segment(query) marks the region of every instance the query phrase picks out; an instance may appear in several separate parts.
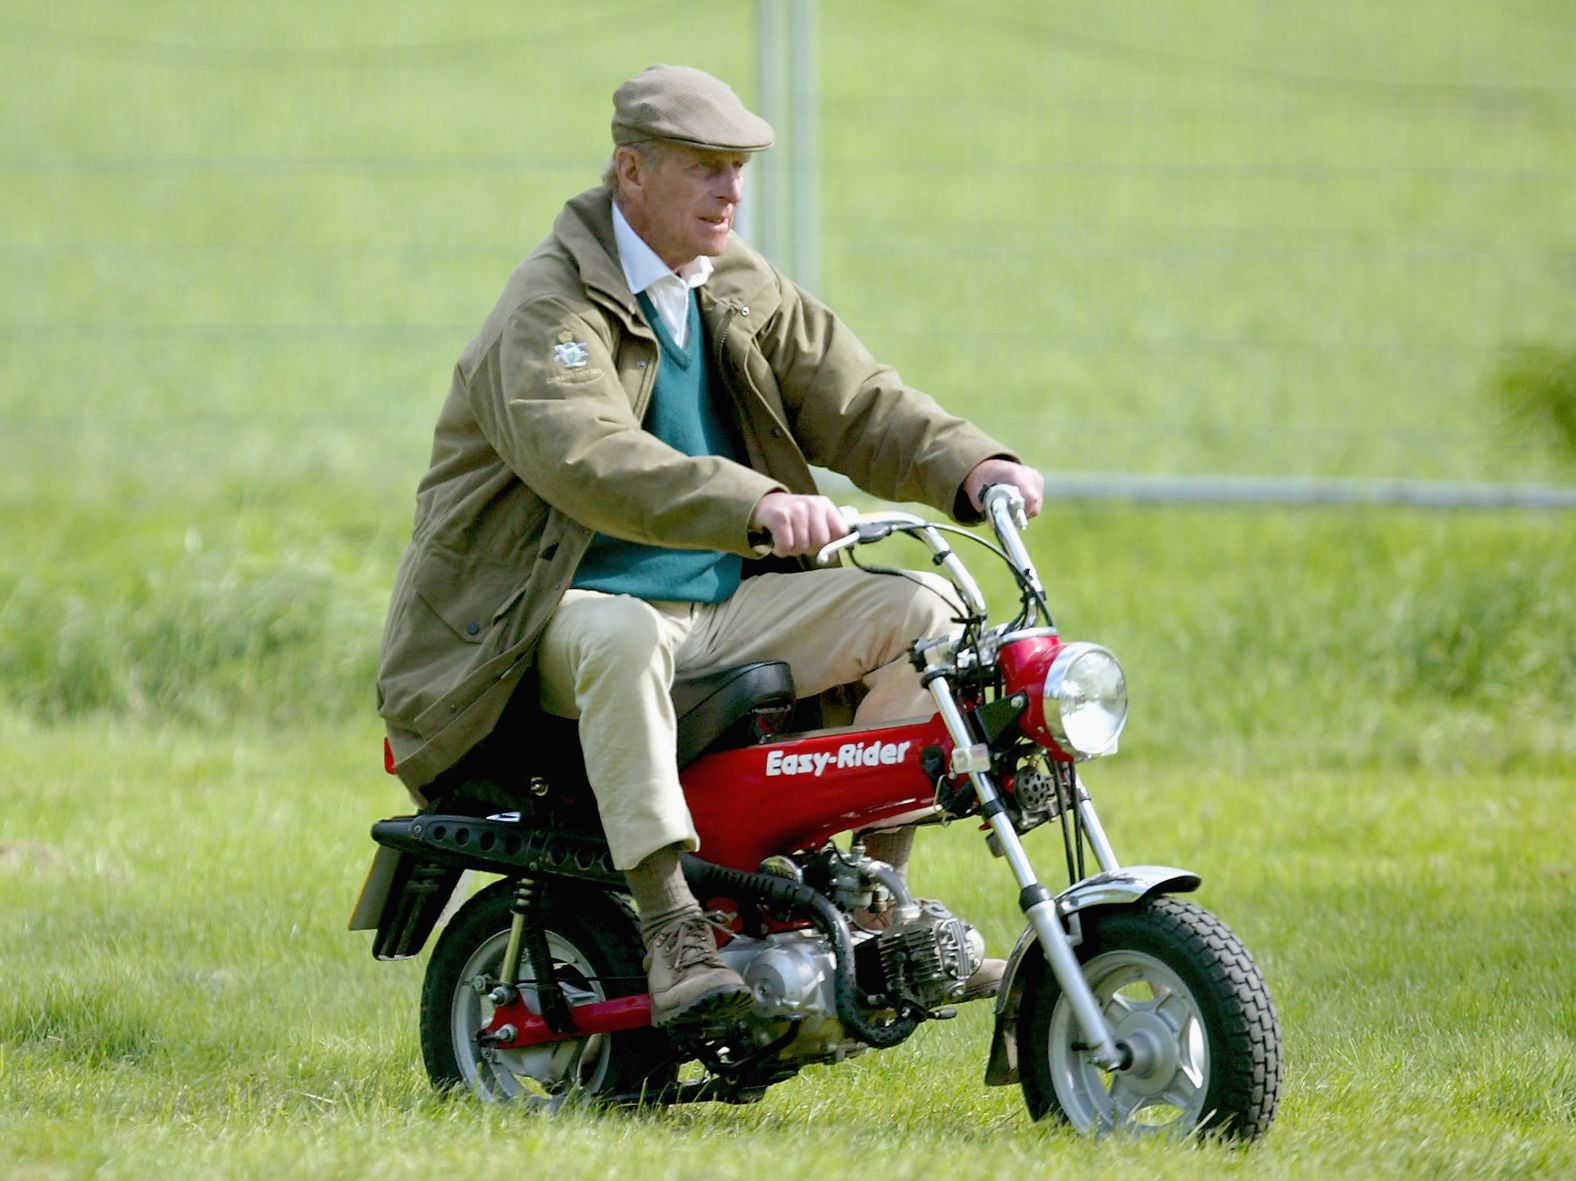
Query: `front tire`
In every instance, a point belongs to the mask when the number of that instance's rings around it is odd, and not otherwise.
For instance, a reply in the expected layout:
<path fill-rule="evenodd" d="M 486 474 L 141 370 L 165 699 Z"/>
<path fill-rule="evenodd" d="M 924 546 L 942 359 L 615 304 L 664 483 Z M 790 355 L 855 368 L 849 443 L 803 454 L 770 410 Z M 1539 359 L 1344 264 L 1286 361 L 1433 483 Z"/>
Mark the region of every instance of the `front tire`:
<path fill-rule="evenodd" d="M 1043 960 L 1027 980 L 1017 1028 L 1020 1075 L 1027 1105 L 1033 1118 L 1061 1117 L 1082 1131 L 1188 1134 L 1196 1129 L 1215 1129 L 1237 1139 L 1251 1140 L 1268 1130 L 1278 1103 L 1281 1075 L 1281 1035 L 1268 988 L 1246 948 L 1219 920 L 1191 902 L 1160 896 L 1135 907 L 1082 913 L 1083 941 L 1076 951 L 1103 1013 L 1135 1057 L 1131 1069 L 1107 1072 L 1092 1061 L 1072 1009 Z"/>
<path fill-rule="evenodd" d="M 659 1098 L 673 1083 L 672 1049 L 664 1035 L 650 1029 L 601 1034 L 525 1048 L 501 1050 L 478 1046 L 475 1035 L 492 1021 L 493 1008 L 477 981 L 496 983 L 510 934 L 515 883 L 502 880 L 473 897 L 456 915 L 439 940 L 427 968 L 419 1014 L 423 1059 L 432 1083 L 440 1089 L 464 1086 L 488 1101 L 518 1101 L 554 1107 L 572 1095 L 604 1100 L 632 1097 Z M 571 1005 L 645 992 L 646 984 L 638 925 L 627 904 L 600 890 L 569 891 L 545 887 L 535 902 L 559 979 Z M 530 964 L 522 955 L 518 986 L 529 1008 L 540 1011 Z"/>

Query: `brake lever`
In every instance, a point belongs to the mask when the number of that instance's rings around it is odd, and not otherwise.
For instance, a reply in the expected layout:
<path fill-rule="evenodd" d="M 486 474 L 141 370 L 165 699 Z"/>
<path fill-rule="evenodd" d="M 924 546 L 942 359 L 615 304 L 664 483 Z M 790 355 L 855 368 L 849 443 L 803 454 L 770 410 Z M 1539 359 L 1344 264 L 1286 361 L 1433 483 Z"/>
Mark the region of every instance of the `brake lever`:
<path fill-rule="evenodd" d="M 831 557 L 843 550 L 852 548 L 857 545 L 881 541 L 892 534 L 894 526 L 888 522 L 850 520 L 849 514 L 854 510 L 844 510 L 844 514 L 851 527 L 851 531 L 842 537 L 836 539 L 824 547 L 816 555 L 816 565 L 825 565 Z"/>
<path fill-rule="evenodd" d="M 817 552 L 815 562 L 816 566 L 825 566 L 829 564 L 831 558 L 843 550 L 851 548 L 861 543 L 861 538 L 857 529 L 845 535 L 832 541 Z"/>

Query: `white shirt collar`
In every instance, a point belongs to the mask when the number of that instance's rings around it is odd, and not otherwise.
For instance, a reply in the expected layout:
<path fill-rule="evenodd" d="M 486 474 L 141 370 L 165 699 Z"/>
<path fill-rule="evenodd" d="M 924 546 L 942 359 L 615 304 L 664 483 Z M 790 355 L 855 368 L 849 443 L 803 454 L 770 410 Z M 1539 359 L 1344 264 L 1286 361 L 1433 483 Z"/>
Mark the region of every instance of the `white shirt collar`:
<path fill-rule="evenodd" d="M 687 345 L 690 290 L 704 284 L 712 273 L 713 265 L 709 257 L 700 255 L 675 270 L 670 268 L 630 226 L 615 200 L 612 205 L 614 233 L 621 266 L 632 295 L 646 293 L 668 333 L 681 349 Z"/>
<path fill-rule="evenodd" d="M 614 235 L 621 265 L 631 293 L 638 295 L 664 279 L 675 278 L 681 282 L 685 290 L 703 285 L 710 277 L 713 267 L 710 257 L 700 255 L 675 270 L 669 267 L 633 229 L 614 200 L 612 204 Z"/>

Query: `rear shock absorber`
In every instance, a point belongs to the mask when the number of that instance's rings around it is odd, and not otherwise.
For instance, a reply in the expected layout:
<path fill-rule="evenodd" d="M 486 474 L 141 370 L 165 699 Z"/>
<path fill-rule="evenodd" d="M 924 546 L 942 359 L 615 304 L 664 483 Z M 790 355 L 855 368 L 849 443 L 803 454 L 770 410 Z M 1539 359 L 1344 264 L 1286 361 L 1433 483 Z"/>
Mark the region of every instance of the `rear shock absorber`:
<path fill-rule="evenodd" d="M 500 975 L 504 987 L 518 990 L 520 964 L 523 957 L 529 967 L 536 986 L 538 1002 L 543 1018 L 555 1033 L 570 1033 L 575 1025 L 558 979 L 542 921 L 540 900 L 541 884 L 529 879 L 519 879 L 515 886 L 510 934 Z"/>

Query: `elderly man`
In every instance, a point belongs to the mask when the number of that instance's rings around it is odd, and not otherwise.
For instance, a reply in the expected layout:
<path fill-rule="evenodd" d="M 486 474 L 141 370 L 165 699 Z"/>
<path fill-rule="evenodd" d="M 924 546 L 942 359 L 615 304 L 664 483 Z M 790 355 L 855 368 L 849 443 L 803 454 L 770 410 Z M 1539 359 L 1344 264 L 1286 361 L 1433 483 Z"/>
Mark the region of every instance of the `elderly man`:
<path fill-rule="evenodd" d="M 744 983 L 719 960 L 709 927 L 681 875 L 679 853 L 699 846 L 678 780 L 670 687 L 676 674 L 766 658 L 788 661 L 800 695 L 858 683 L 864 691 L 854 722 L 874 723 L 933 712 L 905 655 L 912 641 L 950 627 L 950 607 L 922 581 L 873 577 L 851 569 L 808 570 L 804 557 L 847 531 L 833 503 L 817 494 L 809 464 L 831 467 L 884 498 L 925 501 L 964 520 L 978 519 L 980 491 L 990 483 L 1013 483 L 1037 512 L 1044 482 L 1005 448 L 878 365 L 841 322 L 731 233 L 747 163 L 774 135 L 723 82 L 690 67 L 651 66 L 614 93 L 613 154 L 602 186 L 570 199 L 548 236 L 516 270 L 482 329 L 461 357 L 437 426 L 430 470 L 420 486 L 414 535 L 397 577 L 380 660 L 380 704 L 401 778 L 416 793 L 488 734 L 522 680 L 547 712 L 580 720 L 587 772 L 615 865 L 624 871 L 641 917 L 655 1023 L 716 1019 L 748 1005 Z M 901 830 L 872 839 L 871 851 L 903 870 L 912 832 Z M 995 979 L 987 966 L 973 992 L 988 995 Z"/>

